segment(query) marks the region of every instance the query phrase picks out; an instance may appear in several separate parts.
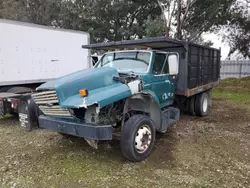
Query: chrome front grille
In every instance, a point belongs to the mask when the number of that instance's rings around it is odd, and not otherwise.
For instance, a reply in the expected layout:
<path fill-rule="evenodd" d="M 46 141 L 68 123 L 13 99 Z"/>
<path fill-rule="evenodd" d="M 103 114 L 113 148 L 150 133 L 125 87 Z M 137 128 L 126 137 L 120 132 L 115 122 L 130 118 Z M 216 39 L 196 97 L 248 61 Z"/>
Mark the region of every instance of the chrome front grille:
<path fill-rule="evenodd" d="M 71 115 L 68 109 L 64 109 L 59 106 L 59 102 L 56 93 L 56 91 L 52 90 L 54 91 L 51 91 L 39 92 L 32 95 L 33 99 L 34 97 L 35 102 L 39 107 L 42 112 L 46 115 L 57 116 L 64 116 L 68 117 L 71 116 Z"/>

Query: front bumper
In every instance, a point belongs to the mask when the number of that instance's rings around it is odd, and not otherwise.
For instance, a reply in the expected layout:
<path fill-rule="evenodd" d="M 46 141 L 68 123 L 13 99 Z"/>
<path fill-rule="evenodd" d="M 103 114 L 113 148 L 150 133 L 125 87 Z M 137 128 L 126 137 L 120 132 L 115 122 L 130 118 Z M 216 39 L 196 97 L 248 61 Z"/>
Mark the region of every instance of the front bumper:
<path fill-rule="evenodd" d="M 39 125 L 41 128 L 48 129 L 61 133 L 63 133 L 75 136 L 89 139 L 100 140 L 112 140 L 112 126 L 110 125 L 93 125 L 85 123 L 80 123 L 73 120 L 62 119 L 49 117 L 47 116 L 39 116 Z"/>

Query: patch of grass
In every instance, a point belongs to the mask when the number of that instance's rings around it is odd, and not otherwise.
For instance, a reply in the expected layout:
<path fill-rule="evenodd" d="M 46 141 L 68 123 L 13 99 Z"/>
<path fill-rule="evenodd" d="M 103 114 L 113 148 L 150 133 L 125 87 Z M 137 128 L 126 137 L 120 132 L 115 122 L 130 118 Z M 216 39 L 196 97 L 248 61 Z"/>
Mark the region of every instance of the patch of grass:
<path fill-rule="evenodd" d="M 244 78 L 239 78 L 241 79 L 235 78 L 230 78 L 222 80 L 219 85 L 215 87 L 215 91 L 217 92 L 221 92 L 238 93 L 249 93 L 250 95 L 250 77 L 246 77 Z"/>
<path fill-rule="evenodd" d="M 163 188 L 188 187 L 192 188 L 229 187 L 249 187 L 250 183 L 249 176 L 250 152 L 249 119 L 245 119 L 245 115 L 239 112 L 223 101 L 214 101 L 212 115 L 202 118 L 187 116 L 183 116 L 180 121 L 165 134 L 159 134 L 153 151 L 147 160 L 139 163 L 132 163 L 123 158 L 120 149 L 119 142 L 106 142 L 100 143 L 98 151 L 89 146 L 84 139 L 76 138 L 65 139 L 57 133 L 46 130 L 35 130 L 31 132 L 26 132 L 20 127 L 17 119 L 11 118 L 0 121 L 0 188 L 12 187 L 29 188 L 52 187 L 56 188 L 63 187 L 77 188 L 82 187 L 98 188 L 113 187 L 138 187 Z M 243 97 L 237 95 L 235 101 Z M 226 97 L 219 92 L 219 97 Z"/>
<path fill-rule="evenodd" d="M 221 99 L 219 100 L 223 99 L 228 101 L 232 104 L 237 107 L 242 107 L 250 111 L 250 92 L 249 94 L 247 93 L 240 93 L 224 92 L 214 91 L 213 94 L 213 98 L 216 99 Z"/>
<path fill-rule="evenodd" d="M 244 108 L 250 111 L 250 77 L 246 77 L 244 78 L 230 78 L 222 80 L 219 85 L 214 88 L 213 94 L 213 98 L 215 99 L 224 100 L 222 99 L 226 100 L 236 107 Z"/>
<path fill-rule="evenodd" d="M 0 115 L 0 119 L 4 120 L 5 119 L 11 118 L 12 116 L 8 114 L 9 115 Z"/>

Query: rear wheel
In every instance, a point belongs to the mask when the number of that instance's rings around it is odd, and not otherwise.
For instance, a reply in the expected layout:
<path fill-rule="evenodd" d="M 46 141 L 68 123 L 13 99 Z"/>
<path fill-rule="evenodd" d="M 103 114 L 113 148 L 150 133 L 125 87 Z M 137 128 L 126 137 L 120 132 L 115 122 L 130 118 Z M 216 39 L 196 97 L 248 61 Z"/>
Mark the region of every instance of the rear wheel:
<path fill-rule="evenodd" d="M 9 87 L 11 88 L 7 88 L 9 89 L 5 91 L 9 93 L 21 94 L 26 93 L 30 93 L 31 91 L 31 89 L 26 87 Z M 18 116 L 18 112 L 17 112 L 12 109 L 11 109 L 9 113 L 10 114 L 14 116 Z"/>
<path fill-rule="evenodd" d="M 195 112 L 197 116 L 202 116 L 200 117 L 206 116 L 208 115 L 209 107 L 209 97 L 207 93 L 205 92 L 203 93 L 202 93 L 198 95 L 196 100 L 195 103 Z"/>
<path fill-rule="evenodd" d="M 153 122 L 148 116 L 142 115 L 134 115 L 127 121 L 125 123 L 122 129 L 121 141 L 120 142 L 121 151 L 124 157 L 131 161 L 136 162 L 142 161 L 144 160 L 149 156 L 154 145 L 155 139 L 155 127 Z"/>
<path fill-rule="evenodd" d="M 188 110 L 188 114 L 194 116 L 196 115 L 195 108 L 195 106 L 196 96 L 193 96 L 189 98 L 188 101 L 188 106 L 187 104 Z"/>

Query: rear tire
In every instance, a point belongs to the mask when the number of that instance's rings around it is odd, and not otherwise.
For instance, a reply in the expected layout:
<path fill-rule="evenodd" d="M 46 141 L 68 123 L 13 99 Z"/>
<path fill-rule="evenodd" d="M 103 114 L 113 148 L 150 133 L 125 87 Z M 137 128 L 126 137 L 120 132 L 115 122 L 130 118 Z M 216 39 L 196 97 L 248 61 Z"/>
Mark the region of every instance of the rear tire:
<path fill-rule="evenodd" d="M 203 117 L 208 115 L 209 107 L 209 97 L 207 93 L 205 92 L 200 94 L 199 94 L 196 99 L 195 104 L 195 112 L 197 116 Z"/>
<path fill-rule="evenodd" d="M 30 93 L 31 91 L 31 89 L 26 87 L 11 87 L 10 86 L 6 87 L 0 88 L 0 92 L 14 93 L 15 94 Z M 17 116 L 19 115 L 18 112 L 11 108 L 10 108 L 8 113 L 13 116 L 19 117 Z"/>
<path fill-rule="evenodd" d="M 154 145 L 155 139 L 155 127 L 153 122 L 148 116 L 142 115 L 134 115 L 127 121 L 125 123 L 122 129 L 121 139 L 120 143 L 121 151 L 124 157 L 131 161 L 136 162 L 142 161 L 146 159 L 149 156 Z"/>
<path fill-rule="evenodd" d="M 188 108 L 188 114 L 194 116 L 196 115 L 195 106 L 196 96 L 193 96 L 189 98 L 188 101 L 188 106 L 187 104 Z"/>

